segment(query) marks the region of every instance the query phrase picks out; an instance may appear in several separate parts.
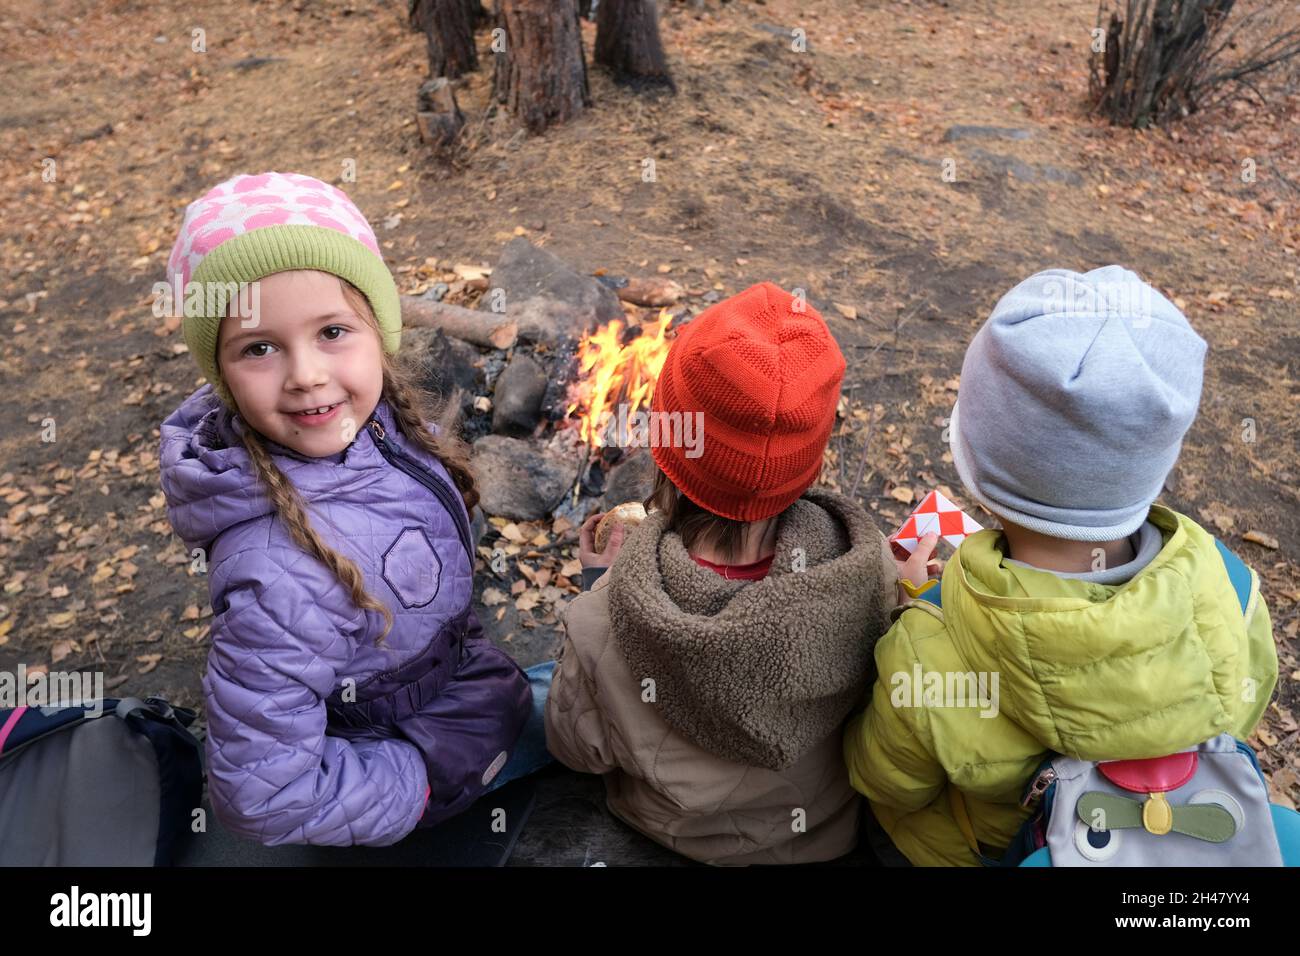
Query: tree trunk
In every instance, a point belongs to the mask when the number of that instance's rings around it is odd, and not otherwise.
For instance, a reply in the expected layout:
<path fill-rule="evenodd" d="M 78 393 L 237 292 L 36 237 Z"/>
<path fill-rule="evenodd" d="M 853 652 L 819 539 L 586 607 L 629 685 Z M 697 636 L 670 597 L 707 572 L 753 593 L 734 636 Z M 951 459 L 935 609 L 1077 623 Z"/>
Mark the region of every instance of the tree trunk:
<path fill-rule="evenodd" d="M 594 57 L 596 62 L 610 69 L 616 77 L 665 85 L 675 88 L 667 66 L 657 24 L 657 9 L 655 0 L 601 0 L 597 9 L 597 32 Z"/>
<path fill-rule="evenodd" d="M 478 63 L 473 32 L 473 14 L 471 4 L 464 0 L 413 0 L 410 19 L 425 33 L 430 77 L 446 76 L 454 79 L 477 69 Z"/>
<path fill-rule="evenodd" d="M 571 0 L 499 0 L 499 25 L 505 32 L 505 50 L 496 57 L 495 95 L 530 133 L 540 133 L 553 124 L 565 122 L 581 113 L 591 103 L 576 6 Z"/>

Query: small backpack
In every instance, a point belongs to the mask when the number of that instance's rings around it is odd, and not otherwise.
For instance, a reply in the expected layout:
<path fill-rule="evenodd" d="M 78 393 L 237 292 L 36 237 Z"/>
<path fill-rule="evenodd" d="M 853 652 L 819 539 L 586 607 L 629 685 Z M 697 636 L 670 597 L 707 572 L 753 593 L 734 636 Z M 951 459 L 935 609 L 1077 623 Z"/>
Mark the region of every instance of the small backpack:
<path fill-rule="evenodd" d="M 0 708 L 0 866 L 165 866 L 175 863 L 192 833 L 192 814 L 200 805 L 202 785 L 201 746 L 187 728 L 195 718 L 194 710 L 172 706 L 162 697 L 107 699 L 68 706 Z"/>
<path fill-rule="evenodd" d="M 1058 756 L 1045 761 L 1026 791 L 1023 805 L 1034 811 L 1002 858 L 995 861 L 977 852 L 983 864 L 1005 866 L 1300 866 L 1300 813 L 1269 803 L 1267 785 L 1251 747 L 1223 733 L 1193 749 L 1158 758 L 1093 762 Z M 955 798 L 953 810 L 968 841 L 976 847 L 960 798 Z"/>
<path fill-rule="evenodd" d="M 1094 762 L 1054 754 L 1045 759 L 1023 794 L 1021 805 L 1032 812 L 1000 860 L 985 855 L 977 843 L 962 794 L 955 786 L 947 787 L 954 819 L 981 864 L 991 866 L 1300 866 L 1300 813 L 1269 802 L 1267 784 L 1251 747 L 1224 733 L 1189 750 L 1155 758 Z M 1235 554 L 1215 540 L 1244 614 L 1252 591 L 1253 572 Z"/>

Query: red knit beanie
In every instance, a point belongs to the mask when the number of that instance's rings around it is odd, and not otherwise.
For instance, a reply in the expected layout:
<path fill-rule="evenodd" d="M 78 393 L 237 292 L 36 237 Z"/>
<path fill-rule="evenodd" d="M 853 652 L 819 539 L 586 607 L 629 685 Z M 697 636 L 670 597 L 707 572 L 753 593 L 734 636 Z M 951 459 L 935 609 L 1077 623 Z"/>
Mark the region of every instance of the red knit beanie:
<path fill-rule="evenodd" d="M 781 513 L 818 479 L 823 453 L 835 421 L 845 359 L 821 316 L 812 306 L 766 281 L 710 307 L 680 329 L 671 347 L 653 393 L 651 411 L 687 415 L 703 412 L 703 452 L 688 458 L 689 448 L 660 443 L 652 446 L 653 459 L 676 487 L 702 508 L 717 515 L 741 521 L 758 521 Z"/>

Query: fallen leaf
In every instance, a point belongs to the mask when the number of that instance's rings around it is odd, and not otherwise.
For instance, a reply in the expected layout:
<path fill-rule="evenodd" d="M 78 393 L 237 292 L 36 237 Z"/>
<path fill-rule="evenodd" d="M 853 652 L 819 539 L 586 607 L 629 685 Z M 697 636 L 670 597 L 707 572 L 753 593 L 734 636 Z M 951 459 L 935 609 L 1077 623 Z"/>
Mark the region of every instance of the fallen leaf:
<path fill-rule="evenodd" d="M 471 264 L 454 264 L 453 271 L 458 277 L 467 281 L 484 278 L 490 275 L 492 271 L 490 268 Z"/>
<path fill-rule="evenodd" d="M 51 649 L 51 661 L 56 664 L 69 656 L 73 651 L 76 646 L 73 641 L 64 638 L 63 640 L 55 641 Z"/>
<path fill-rule="evenodd" d="M 481 603 L 487 607 L 493 607 L 505 603 L 508 599 L 506 594 L 499 589 L 495 588 L 487 588 L 482 592 Z"/>
<path fill-rule="evenodd" d="M 858 315 L 856 308 L 852 306 L 839 303 L 834 303 L 834 307 L 844 317 L 852 320 L 857 319 Z"/>
<path fill-rule="evenodd" d="M 1258 544 L 1271 550 L 1277 550 L 1280 544 L 1276 538 L 1257 531 L 1252 530 L 1246 532 L 1243 536 L 1243 540 Z"/>
<path fill-rule="evenodd" d="M 909 504 L 913 502 L 915 497 L 911 488 L 905 486 L 901 486 L 895 488 L 889 492 L 890 496 L 896 500 L 904 504 Z"/>
<path fill-rule="evenodd" d="M 144 665 L 137 673 L 142 674 L 146 674 L 154 670 L 162 657 L 162 654 L 149 654 L 135 657 L 137 661 Z"/>

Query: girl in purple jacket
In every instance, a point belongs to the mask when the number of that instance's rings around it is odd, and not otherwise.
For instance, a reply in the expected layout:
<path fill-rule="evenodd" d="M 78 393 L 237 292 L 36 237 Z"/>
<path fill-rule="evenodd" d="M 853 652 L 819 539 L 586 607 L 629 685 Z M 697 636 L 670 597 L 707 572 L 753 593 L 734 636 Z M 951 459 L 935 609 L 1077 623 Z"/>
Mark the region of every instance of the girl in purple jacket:
<path fill-rule="evenodd" d="M 189 205 L 168 265 L 167 299 L 181 316 L 185 341 L 207 380 L 161 426 L 160 468 L 171 524 L 209 580 L 213 620 L 205 690 L 209 797 L 221 824 L 265 844 L 386 845 L 462 811 L 485 792 L 546 762 L 540 714 L 552 664 L 525 672 L 484 636 L 472 607 L 474 548 L 469 513 L 479 499 L 464 445 L 426 409 L 408 371 L 394 361 L 401 330 L 399 295 L 367 221 L 341 190 L 305 175 L 272 173 L 234 176 Z"/>

